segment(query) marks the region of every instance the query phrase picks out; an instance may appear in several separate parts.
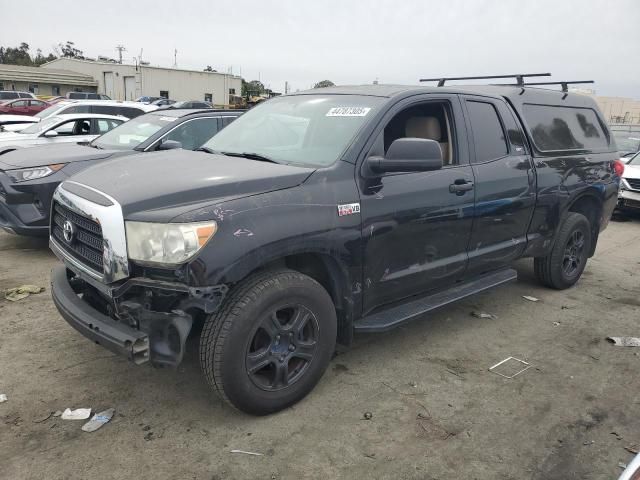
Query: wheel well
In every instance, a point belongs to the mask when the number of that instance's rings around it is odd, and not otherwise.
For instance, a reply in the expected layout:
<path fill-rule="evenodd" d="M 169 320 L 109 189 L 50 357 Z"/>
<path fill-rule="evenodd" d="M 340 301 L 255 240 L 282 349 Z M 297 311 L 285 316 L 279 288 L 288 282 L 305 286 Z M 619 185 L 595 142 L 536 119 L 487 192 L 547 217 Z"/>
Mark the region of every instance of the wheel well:
<path fill-rule="evenodd" d="M 338 321 L 338 343 L 347 345 L 351 343 L 352 337 L 352 321 L 353 311 L 351 297 L 343 292 L 351 292 L 346 277 L 336 261 L 328 255 L 312 253 L 301 253 L 284 257 L 263 266 L 258 270 L 265 270 L 273 268 L 286 268 L 300 272 L 312 278 L 322 285 L 329 294 L 334 304 Z"/>
<path fill-rule="evenodd" d="M 590 256 L 594 255 L 597 240 L 599 235 L 601 214 L 602 210 L 602 203 L 596 198 L 590 195 L 585 195 L 575 200 L 568 209 L 568 211 L 582 214 L 587 218 L 591 226 L 591 234 L 592 236 Z"/>

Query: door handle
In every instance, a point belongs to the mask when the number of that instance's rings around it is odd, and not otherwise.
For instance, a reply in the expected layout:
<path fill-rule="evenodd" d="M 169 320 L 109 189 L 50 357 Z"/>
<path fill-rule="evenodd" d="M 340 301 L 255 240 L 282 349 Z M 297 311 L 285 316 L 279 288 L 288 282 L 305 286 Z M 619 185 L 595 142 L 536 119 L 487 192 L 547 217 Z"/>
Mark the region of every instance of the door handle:
<path fill-rule="evenodd" d="M 454 193 L 458 195 L 464 195 L 465 192 L 472 190 L 474 186 L 473 182 L 468 181 L 464 179 L 459 179 L 449 186 L 449 192 Z"/>

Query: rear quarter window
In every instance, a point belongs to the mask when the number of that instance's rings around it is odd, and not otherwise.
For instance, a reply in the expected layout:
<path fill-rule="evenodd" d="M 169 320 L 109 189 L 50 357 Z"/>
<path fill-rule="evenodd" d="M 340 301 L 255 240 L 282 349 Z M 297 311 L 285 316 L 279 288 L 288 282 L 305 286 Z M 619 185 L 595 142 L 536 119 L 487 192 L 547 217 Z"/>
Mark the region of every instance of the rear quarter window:
<path fill-rule="evenodd" d="M 609 149 L 609 141 L 594 110 L 586 108 L 555 106 L 531 104 L 524 104 L 523 113 L 536 149 L 542 152 L 563 151 L 605 151 Z"/>

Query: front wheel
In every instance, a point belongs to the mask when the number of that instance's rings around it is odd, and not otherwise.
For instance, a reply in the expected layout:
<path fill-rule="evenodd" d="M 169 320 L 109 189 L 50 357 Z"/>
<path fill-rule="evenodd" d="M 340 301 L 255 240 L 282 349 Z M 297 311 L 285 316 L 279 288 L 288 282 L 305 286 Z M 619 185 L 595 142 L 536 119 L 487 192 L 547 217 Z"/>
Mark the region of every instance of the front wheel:
<path fill-rule="evenodd" d="M 556 289 L 567 289 L 576 283 L 584 271 L 591 247 L 591 226 L 586 217 L 578 213 L 570 212 L 561 226 L 550 254 L 545 257 L 534 258 L 534 271 L 539 281 L 546 286 Z"/>
<path fill-rule="evenodd" d="M 310 392 L 318 382 L 329 363 L 335 347 L 337 324 L 335 309 L 330 296 L 320 284 L 311 278 L 296 271 L 282 270 L 262 273 L 251 277 L 235 288 L 218 312 L 206 320 L 200 340 L 200 361 L 206 378 L 211 387 L 233 406 L 247 413 L 258 415 L 273 413 L 294 404 Z"/>

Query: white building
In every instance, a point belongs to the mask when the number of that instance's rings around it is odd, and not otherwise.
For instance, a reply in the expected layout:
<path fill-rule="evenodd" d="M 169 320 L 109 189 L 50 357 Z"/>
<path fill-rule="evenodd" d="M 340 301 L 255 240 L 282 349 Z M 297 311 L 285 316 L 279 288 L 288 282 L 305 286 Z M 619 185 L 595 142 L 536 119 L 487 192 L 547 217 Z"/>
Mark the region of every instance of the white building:
<path fill-rule="evenodd" d="M 81 60 L 70 58 L 60 58 L 42 65 L 42 68 L 50 68 L 61 69 L 76 72 L 93 77 L 98 85 L 98 93 L 106 94 L 111 98 L 117 100 L 134 100 L 141 96 L 153 96 L 170 98 L 174 100 L 202 100 L 211 102 L 217 106 L 224 106 L 229 104 L 229 95 L 241 95 L 241 77 L 223 73 L 158 67 L 143 65 L 133 65 L 96 61 Z"/>

